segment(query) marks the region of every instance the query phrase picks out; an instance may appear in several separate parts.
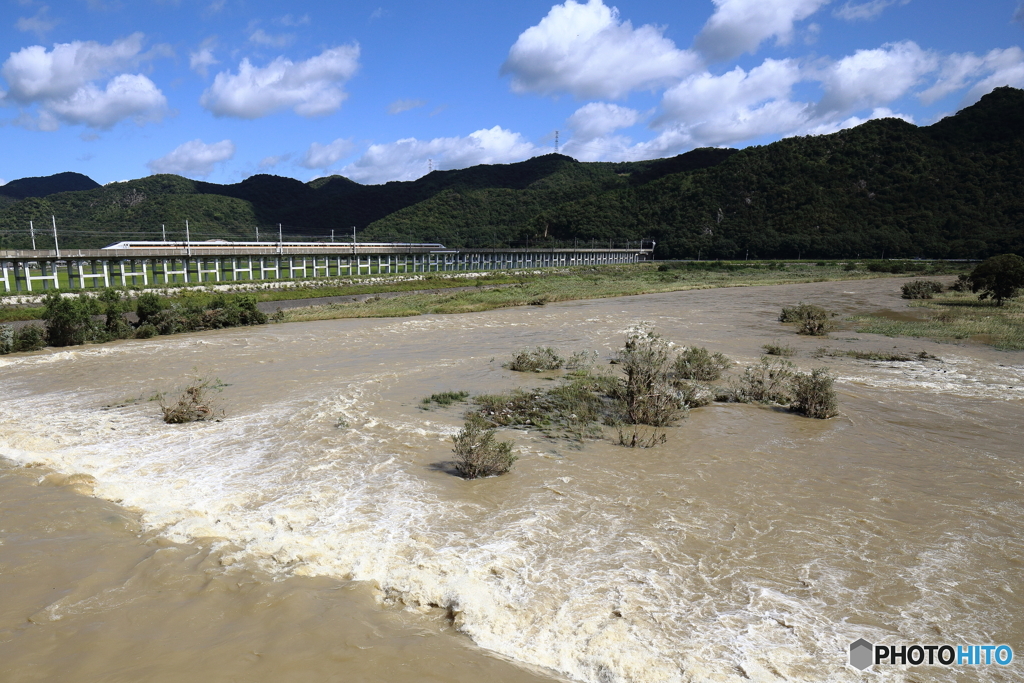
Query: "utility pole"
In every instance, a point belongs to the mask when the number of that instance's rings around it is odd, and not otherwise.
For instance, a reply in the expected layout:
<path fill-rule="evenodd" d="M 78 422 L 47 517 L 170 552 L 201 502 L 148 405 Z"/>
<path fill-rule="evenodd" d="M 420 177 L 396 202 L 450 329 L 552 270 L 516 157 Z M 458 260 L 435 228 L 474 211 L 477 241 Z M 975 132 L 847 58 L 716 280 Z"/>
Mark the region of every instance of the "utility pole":
<path fill-rule="evenodd" d="M 59 247 L 57 237 L 57 230 L 55 221 L 55 217 L 56 216 L 52 215 L 53 229 L 53 234 L 55 246 L 55 256 L 59 259 Z"/>
<path fill-rule="evenodd" d="M 255 228 L 256 240 L 258 244 L 259 241 L 259 229 L 257 225 Z"/>
<path fill-rule="evenodd" d="M 190 246 L 190 237 L 188 220 L 186 218 L 185 222 L 186 236 L 186 255 L 191 255 Z"/>
<path fill-rule="evenodd" d="M 166 231 L 165 226 L 166 225 L 162 224 L 162 241 L 166 243 Z"/>
<path fill-rule="evenodd" d="M 283 240 L 282 227 L 280 223 L 278 224 L 279 230 L 279 254 L 283 254 Z"/>
<path fill-rule="evenodd" d="M 32 246 L 32 251 L 36 250 L 36 245 L 34 231 L 33 221 L 30 220 L 30 230 Z"/>
<path fill-rule="evenodd" d="M 353 255 L 357 254 L 356 253 L 356 226 L 352 226 L 352 245 Z"/>
<path fill-rule="evenodd" d="M 331 243 L 334 243 L 334 229 L 332 229 L 331 232 Z"/>
<path fill-rule="evenodd" d="M 555 132 L 555 153 L 558 154 L 559 152 L 559 132 L 557 129 Z"/>

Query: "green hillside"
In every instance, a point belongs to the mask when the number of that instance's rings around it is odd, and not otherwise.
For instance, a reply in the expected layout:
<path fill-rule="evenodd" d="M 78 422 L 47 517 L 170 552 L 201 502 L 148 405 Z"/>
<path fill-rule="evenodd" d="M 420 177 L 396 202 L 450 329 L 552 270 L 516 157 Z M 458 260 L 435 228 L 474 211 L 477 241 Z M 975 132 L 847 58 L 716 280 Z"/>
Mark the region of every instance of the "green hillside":
<path fill-rule="evenodd" d="M 1000 87 L 972 106 L 933 125 L 921 128 L 897 119 L 876 120 L 832 135 L 797 137 L 743 150 L 699 149 L 668 159 L 615 163 L 583 163 L 555 153 L 518 163 L 433 172 L 415 181 L 363 186 L 339 175 L 308 182 L 260 174 L 233 185 L 218 185 L 164 174 L 80 191 L 45 192 L 23 198 L 1 194 L 8 187 L 66 187 L 49 179 L 21 179 L 0 189 L 0 248 L 28 246 L 28 221 L 45 230 L 55 214 L 63 246 L 94 247 L 127 238 L 156 239 L 166 224 L 169 238 L 182 239 L 187 218 L 194 237 L 254 238 L 256 225 L 270 239 L 279 222 L 288 236 L 328 236 L 333 228 L 342 240 L 355 225 L 364 240 L 438 241 L 453 247 L 568 243 L 582 241 L 657 239 L 659 258 L 886 257 L 981 257 L 1004 252 L 1024 253 L 1024 91 Z M 45 234 L 36 240 L 41 249 L 52 246 Z"/>

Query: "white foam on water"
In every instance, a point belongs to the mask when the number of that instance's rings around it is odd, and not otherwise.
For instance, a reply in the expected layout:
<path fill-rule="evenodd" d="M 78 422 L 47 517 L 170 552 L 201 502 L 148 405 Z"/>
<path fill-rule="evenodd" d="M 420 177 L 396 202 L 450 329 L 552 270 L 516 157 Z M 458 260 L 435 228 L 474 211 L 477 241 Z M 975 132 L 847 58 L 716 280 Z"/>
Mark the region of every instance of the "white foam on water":
<path fill-rule="evenodd" d="M 958 619 L 964 626 L 956 634 L 984 637 L 983 623 L 968 623 L 955 595 L 956 582 L 982 568 L 966 539 L 983 535 L 993 545 L 1000 535 L 980 525 L 922 548 L 908 572 L 919 595 L 900 610 L 896 631 L 875 625 L 883 608 L 874 602 L 886 579 L 885 568 L 857 564 L 857 556 L 884 565 L 873 549 L 878 537 L 865 529 L 859 536 L 840 510 L 785 534 L 756 492 L 745 492 L 727 509 L 705 506 L 693 498 L 635 520 L 633 512 L 652 503 L 633 491 L 638 480 L 629 465 L 599 473 L 619 492 L 596 497 L 581 476 L 553 476 L 497 507 L 480 498 L 447 495 L 410 466 L 410 455 L 425 442 L 445 444 L 456 427 L 425 412 L 420 420 L 376 410 L 384 393 L 410 375 L 388 370 L 349 378 L 341 386 L 315 385 L 305 397 L 279 402 L 257 415 L 236 415 L 219 422 L 168 427 L 156 420 L 149 406 L 131 406 L 100 413 L 79 395 L 23 396 L 16 405 L 0 402 L 0 455 L 25 463 L 41 463 L 65 473 L 88 473 L 97 479 L 96 495 L 142 511 L 145 524 L 178 542 L 210 537 L 225 539 L 268 570 L 303 575 L 329 575 L 373 582 L 383 602 L 399 602 L 412 609 L 447 609 L 458 627 L 482 646 L 527 663 L 544 666 L 581 681 L 650 683 L 666 681 L 861 681 L 862 675 L 845 666 L 847 646 L 854 639 L 934 642 L 931 624 Z M 986 397 L 992 382 L 974 380 L 972 360 L 955 358 L 945 374 L 926 364 L 911 368 L 879 367 L 847 380 L 882 387 L 898 386 Z M 781 542 L 811 545 L 820 558 L 801 567 L 798 576 L 765 577 L 763 548 Z M 527 460 L 540 458 L 548 446 L 528 434 L 518 439 Z M 414 330 L 456 327 L 444 319 L 394 323 Z M 689 475 L 683 472 L 646 480 L 653 489 L 672 486 Z M 882 681 L 908 680 L 905 668 L 895 667 L 874 674 Z M 779 436 L 763 447 L 782 451 L 797 446 L 792 438 Z M 979 605 L 986 618 L 1000 617 L 1000 605 Z M 1001 510 L 1010 520 L 1024 518 L 1019 507 Z M 44 362 L 74 362 L 76 351 Z M 498 488 L 500 480 L 482 480 L 472 485 Z M 622 319 L 601 321 L 619 331 Z M 1006 585 L 1005 571 L 993 577 Z M 352 426 L 338 429 L 339 417 Z"/>

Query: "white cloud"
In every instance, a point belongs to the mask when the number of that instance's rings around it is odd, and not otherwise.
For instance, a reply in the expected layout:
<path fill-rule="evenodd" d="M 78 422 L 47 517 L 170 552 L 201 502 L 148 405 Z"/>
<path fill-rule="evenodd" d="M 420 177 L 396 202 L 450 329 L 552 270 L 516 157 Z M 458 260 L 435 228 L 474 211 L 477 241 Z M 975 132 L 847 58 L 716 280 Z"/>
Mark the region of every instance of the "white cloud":
<path fill-rule="evenodd" d="M 2 178 L 0 178 L 0 186 L 6 185 L 8 181 Z"/>
<path fill-rule="evenodd" d="M 164 157 L 148 162 L 147 166 L 154 173 L 169 173 L 197 177 L 206 177 L 212 172 L 215 165 L 228 160 L 234 156 L 236 149 L 234 143 L 229 140 L 224 140 L 217 143 L 207 144 L 200 139 L 196 139 L 181 145 Z"/>
<path fill-rule="evenodd" d="M 266 33 L 263 29 L 258 29 L 249 35 L 249 41 L 255 44 L 264 46 L 281 48 L 289 45 L 294 41 L 296 36 L 293 34 L 286 34 L 274 35 Z"/>
<path fill-rule="evenodd" d="M 275 21 L 280 24 L 287 27 L 296 27 L 305 25 L 309 25 L 311 21 L 310 16 L 306 14 L 300 17 L 295 17 L 290 14 L 288 14 Z"/>
<path fill-rule="evenodd" d="M 808 104 L 790 101 L 792 88 L 805 77 L 796 60 L 778 60 L 768 59 L 748 72 L 739 67 L 719 76 L 707 72 L 692 76 L 666 92 L 662 100 L 663 113 L 656 121 L 657 126 L 683 132 L 696 146 L 710 146 L 734 144 L 760 136 L 792 133 L 808 120 Z"/>
<path fill-rule="evenodd" d="M 1024 0 L 1020 0 L 1013 16 L 1013 21 L 1021 24 L 1024 28 Z"/>
<path fill-rule="evenodd" d="M 284 162 L 290 159 L 292 155 L 290 154 L 285 154 L 281 155 L 276 155 L 264 157 L 259 163 L 258 166 L 259 170 L 263 171 L 271 169 Z"/>
<path fill-rule="evenodd" d="M 844 115 L 859 109 L 886 105 L 902 96 L 919 83 L 924 76 L 938 69 L 939 61 L 935 54 L 923 50 L 910 40 L 870 50 L 861 50 L 830 65 L 819 76 L 825 90 L 825 95 L 817 106 L 819 113 Z"/>
<path fill-rule="evenodd" d="M 835 16 L 849 21 L 873 19 L 878 16 L 888 7 L 892 5 L 907 5 L 911 0 L 870 0 L 866 2 L 856 3 L 849 0 L 834 12 Z"/>
<path fill-rule="evenodd" d="M 952 93 L 973 85 L 963 99 L 962 105 L 972 104 L 996 87 L 1008 85 L 1019 88 L 1024 86 L 1024 51 L 1017 46 L 1005 49 L 994 49 L 981 58 L 971 53 L 950 55 L 944 58 L 939 77 L 933 86 L 919 94 L 923 103 L 930 104 Z"/>
<path fill-rule="evenodd" d="M 84 124 L 93 128 L 108 129 L 121 120 L 132 117 L 138 124 L 161 119 L 167 105 L 167 100 L 153 82 L 143 75 L 122 74 L 113 78 L 102 91 L 90 83 L 79 89 L 70 97 L 60 100 L 51 100 L 47 106 L 61 121 L 73 124 Z"/>
<path fill-rule="evenodd" d="M 502 75 L 512 75 L 512 90 L 518 93 L 556 94 L 567 92 L 578 98 L 618 99 L 635 90 L 649 89 L 678 80 L 699 67 L 699 58 L 691 52 L 677 49 L 672 41 L 662 36 L 662 28 L 646 25 L 634 29 L 630 21 L 620 21 L 617 9 L 605 6 L 601 0 L 589 0 L 586 5 L 568 0 L 563 4 L 553 6 L 545 18 L 519 36 L 501 70 Z"/>
<path fill-rule="evenodd" d="M 408 100 L 397 100 L 391 103 L 388 107 L 388 113 L 393 115 L 424 106 L 428 101 L 417 99 L 414 100 L 410 99 Z"/>
<path fill-rule="evenodd" d="M 572 140 L 578 144 L 599 138 L 604 138 L 616 130 L 633 126 L 640 120 L 640 113 L 633 109 L 607 103 L 600 103 L 594 102 L 580 108 L 570 116 L 567 122 L 569 127 L 573 132 Z"/>
<path fill-rule="evenodd" d="M 842 121 L 828 121 L 812 125 L 800 131 L 801 134 L 810 135 L 824 135 L 834 133 L 838 131 L 858 126 L 870 120 L 885 118 L 897 118 L 914 124 L 913 116 L 894 112 L 890 108 L 880 107 L 873 110 L 870 115 L 863 117 L 852 116 Z"/>
<path fill-rule="evenodd" d="M 142 34 L 136 34 L 104 46 L 93 41 L 58 44 L 50 51 L 41 46 L 31 46 L 11 54 L 0 69 L 10 88 L 3 99 L 25 107 L 38 104 L 39 110 L 34 118 L 25 110 L 14 123 L 38 130 L 55 130 L 59 121 L 105 129 L 128 117 L 139 123 L 161 119 L 166 112 L 167 102 L 161 91 L 146 76 L 118 73 L 154 56 L 167 54 L 167 46 L 157 46 L 148 54 L 141 54 Z M 102 87 L 97 82 L 110 77 Z"/>
<path fill-rule="evenodd" d="M 215 115 L 251 119 L 259 118 L 281 109 L 290 108 L 302 116 L 317 116 L 334 113 L 348 96 L 341 87 L 358 69 L 359 45 L 347 45 L 328 49 L 319 55 L 302 62 L 295 63 L 281 56 L 263 68 L 254 67 L 246 58 L 241 61 L 237 75 L 222 71 L 216 76 L 213 84 L 201 96 L 200 103 Z"/>
<path fill-rule="evenodd" d="M 220 63 L 214 56 L 213 49 L 216 43 L 216 39 L 211 37 L 204 40 L 199 49 L 189 53 L 190 63 L 190 69 L 206 78 L 209 67 Z"/>
<path fill-rule="evenodd" d="M 19 31 L 34 33 L 40 40 L 59 23 L 59 20 L 53 19 L 48 16 L 49 8 L 47 5 L 42 5 L 33 17 L 20 17 L 16 23 L 16 27 Z"/>
<path fill-rule="evenodd" d="M 712 61 L 728 61 L 744 53 L 754 53 L 763 41 L 774 37 L 779 44 L 788 43 L 792 36 L 795 22 L 805 19 L 831 0 L 713 0 L 716 10 L 695 40 L 695 47 Z"/>
<path fill-rule="evenodd" d="M 354 146 L 351 140 L 339 138 L 326 145 L 314 142 L 309 147 L 303 159 L 299 164 L 306 168 L 323 170 L 333 165 L 350 153 Z"/>
<path fill-rule="evenodd" d="M 517 162 L 553 150 L 536 147 L 517 133 L 496 126 L 490 129 L 482 129 L 464 137 L 437 138 L 430 140 L 402 139 L 393 143 L 373 145 L 356 161 L 342 168 L 340 173 L 358 182 L 377 184 L 393 180 L 413 180 L 427 174 L 429 160 L 433 160 L 434 168 L 456 169 L 481 164 L 493 164 Z"/>

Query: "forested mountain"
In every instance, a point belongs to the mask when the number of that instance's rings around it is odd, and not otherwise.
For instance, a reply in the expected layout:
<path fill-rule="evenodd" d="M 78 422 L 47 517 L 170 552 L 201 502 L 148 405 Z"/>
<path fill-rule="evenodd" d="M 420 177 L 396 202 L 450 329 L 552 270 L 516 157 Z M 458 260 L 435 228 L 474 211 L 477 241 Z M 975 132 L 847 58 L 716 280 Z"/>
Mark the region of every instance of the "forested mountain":
<path fill-rule="evenodd" d="M 196 238 L 224 236 L 252 239 L 256 225 L 268 238 L 280 222 L 288 235 L 328 235 L 333 228 L 342 240 L 355 225 L 363 240 L 438 241 L 453 247 L 567 243 L 572 241 L 657 239 L 659 258 L 878 257 L 980 257 L 1007 252 L 1024 253 L 1024 91 L 1000 87 L 974 105 L 929 127 L 918 127 L 897 119 L 878 119 L 831 135 L 796 137 L 742 150 L 698 149 L 673 158 L 636 162 L 580 162 L 554 153 L 519 163 L 431 173 L 415 181 L 364 186 L 337 175 L 308 182 L 260 174 L 233 185 L 216 185 L 165 174 L 86 190 L 33 196 L 0 207 L 0 247 L 26 247 L 28 220 L 47 226 L 53 213 L 66 246 L 97 246 L 128 237 L 159 238 L 164 223 L 170 238 L 181 239 L 186 218 Z"/>

